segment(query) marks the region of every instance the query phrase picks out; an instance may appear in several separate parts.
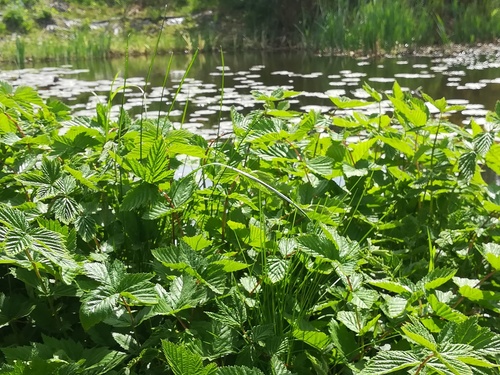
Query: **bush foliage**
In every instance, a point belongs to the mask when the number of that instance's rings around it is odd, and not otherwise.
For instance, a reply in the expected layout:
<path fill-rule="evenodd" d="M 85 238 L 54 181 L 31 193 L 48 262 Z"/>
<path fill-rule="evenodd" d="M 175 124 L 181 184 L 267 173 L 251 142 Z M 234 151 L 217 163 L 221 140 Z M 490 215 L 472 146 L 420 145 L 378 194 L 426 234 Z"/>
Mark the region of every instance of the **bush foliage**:
<path fill-rule="evenodd" d="M 500 146 L 498 140 L 500 105 L 480 125 L 473 120 L 468 128 L 447 122 L 446 113 L 460 109 L 440 99 L 412 97 L 395 83 L 391 94 L 384 96 L 365 84 L 370 102 L 333 97 L 331 114 L 292 112 L 287 99 L 300 93 L 280 90 L 271 93 L 253 92 L 256 99 L 263 102 L 263 109 L 245 115 L 232 111 L 234 135 L 228 139 L 209 140 L 172 125 L 167 119 L 132 121 L 123 110 L 117 119 L 110 119 L 110 105 L 99 105 L 93 118 L 71 118 L 68 107 L 55 100 L 44 102 L 32 88 L 0 86 L 0 295 L 0 373 L 5 374 L 364 374 L 497 374 L 500 356 L 499 285 Z M 390 103 L 394 112 L 386 115 L 379 110 L 382 100 Z M 371 105 L 374 115 L 364 115 L 354 109 Z"/>

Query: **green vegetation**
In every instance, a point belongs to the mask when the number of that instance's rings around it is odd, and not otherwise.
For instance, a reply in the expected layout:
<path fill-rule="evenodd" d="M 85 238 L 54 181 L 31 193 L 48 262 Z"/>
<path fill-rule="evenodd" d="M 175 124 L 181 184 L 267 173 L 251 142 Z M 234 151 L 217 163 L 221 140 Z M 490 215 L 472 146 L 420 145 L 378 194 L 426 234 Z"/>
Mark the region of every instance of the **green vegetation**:
<path fill-rule="evenodd" d="M 229 138 L 210 140 L 171 125 L 168 118 L 132 121 L 123 110 L 117 119 L 110 118 L 110 105 L 99 105 L 94 118 L 70 118 L 66 105 L 54 100 L 44 103 L 32 88 L 0 86 L 0 374 L 257 374 L 497 374 L 500 363 L 500 189 L 497 183 L 500 173 L 500 102 L 482 127 L 472 120 L 470 131 L 447 121 L 446 113 L 459 109 L 442 99 L 412 97 L 395 83 L 388 99 L 393 105 L 393 114 L 337 116 L 336 111 L 370 105 L 378 109 L 383 96 L 365 84 L 371 102 L 333 97 L 331 114 L 292 112 L 286 100 L 300 93 L 280 90 L 269 93 L 253 92 L 264 108 L 245 115 L 232 111 L 234 135 Z M 438 109 L 437 117 L 429 115 L 428 104 Z M 122 89 L 110 93 L 110 101 Z"/>
<path fill-rule="evenodd" d="M 225 51 L 250 49 L 299 48 L 324 53 L 344 53 L 352 50 L 373 53 L 411 51 L 421 46 L 463 43 L 494 42 L 500 37 L 500 0 L 350 0 L 257 0 L 253 1 L 233 0 L 178 0 L 168 3 L 168 8 L 156 1 L 109 0 L 93 1 L 61 0 L 53 2 L 46 0 L 0 2 L 2 17 L 0 31 L 5 37 L 0 43 L 0 60 L 15 60 L 19 46 L 25 49 L 25 59 L 44 60 L 67 60 L 109 57 L 124 54 L 127 46 L 131 54 L 151 54 L 158 34 L 162 29 L 162 36 L 157 53 L 180 52 L 199 50 L 217 50 L 222 46 Z M 170 23 L 168 17 L 184 17 L 183 23 Z"/>

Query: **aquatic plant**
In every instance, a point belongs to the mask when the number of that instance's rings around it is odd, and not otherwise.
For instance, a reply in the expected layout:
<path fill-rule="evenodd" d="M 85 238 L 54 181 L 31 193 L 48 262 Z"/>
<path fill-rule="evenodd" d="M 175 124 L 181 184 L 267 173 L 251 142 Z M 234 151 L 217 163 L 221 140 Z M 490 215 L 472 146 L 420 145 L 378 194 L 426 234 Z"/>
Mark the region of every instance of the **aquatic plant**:
<path fill-rule="evenodd" d="M 486 168 L 500 176 L 500 103 L 487 117 L 484 127 L 472 121 L 468 128 L 450 123 L 444 115 L 459 108 L 442 99 L 412 97 L 395 83 L 390 94 L 382 95 L 365 84 L 370 102 L 333 97 L 330 114 L 292 112 L 287 100 L 300 94 L 293 91 L 253 92 L 264 108 L 244 115 L 232 110 L 233 134 L 230 138 L 208 139 L 172 125 L 168 118 L 134 121 L 122 110 L 118 119 L 112 121 L 107 104 L 99 105 L 93 118 L 71 118 L 68 107 L 56 100 L 44 102 L 32 88 L 0 86 L 0 307 L 1 373 L 184 374 L 386 374 L 390 373 L 495 374 L 498 369 L 500 352 L 498 271 L 500 267 L 500 190 L 497 183 L 482 178 Z M 383 100 L 391 103 L 393 114 L 362 115 L 355 110 L 363 105 L 377 108 Z M 430 115 L 429 106 L 437 108 L 437 116 Z M 351 114 L 338 116 L 340 109 Z"/>

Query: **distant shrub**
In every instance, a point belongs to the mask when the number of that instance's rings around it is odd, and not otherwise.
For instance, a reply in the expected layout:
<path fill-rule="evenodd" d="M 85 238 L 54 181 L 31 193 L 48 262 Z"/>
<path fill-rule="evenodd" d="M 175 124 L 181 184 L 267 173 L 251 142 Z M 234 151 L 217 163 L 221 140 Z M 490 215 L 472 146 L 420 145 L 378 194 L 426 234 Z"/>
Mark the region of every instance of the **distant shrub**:
<path fill-rule="evenodd" d="M 15 32 L 26 33 L 31 29 L 33 25 L 33 21 L 29 17 L 27 10 L 23 7 L 19 5 L 8 6 L 3 16 L 3 22 L 6 27 L 8 31 Z"/>

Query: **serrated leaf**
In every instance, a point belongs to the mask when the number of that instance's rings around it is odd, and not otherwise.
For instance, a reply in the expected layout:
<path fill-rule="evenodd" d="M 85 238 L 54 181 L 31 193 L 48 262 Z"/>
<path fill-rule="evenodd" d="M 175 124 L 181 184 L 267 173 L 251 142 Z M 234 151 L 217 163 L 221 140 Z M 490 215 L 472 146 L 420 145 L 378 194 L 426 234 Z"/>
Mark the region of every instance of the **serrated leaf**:
<path fill-rule="evenodd" d="M 142 207 L 146 206 L 158 199 L 159 195 L 157 186 L 144 182 L 126 192 L 120 207 L 124 211 L 130 211 Z"/>
<path fill-rule="evenodd" d="M 488 244 L 483 244 L 483 255 L 490 265 L 496 270 L 500 270 L 500 245 L 496 243 L 486 243 Z"/>
<path fill-rule="evenodd" d="M 314 158 L 307 161 L 306 163 L 308 167 L 309 168 L 314 172 L 319 174 L 323 176 L 328 176 L 332 174 L 333 170 L 334 160 L 328 157 L 324 156 L 319 156 Z"/>
<path fill-rule="evenodd" d="M 365 309 L 370 309 L 373 305 L 378 299 L 379 295 L 376 291 L 364 288 L 360 288 L 352 293 L 352 298 L 351 303 L 352 303 L 360 308 Z"/>
<path fill-rule="evenodd" d="M 194 193 L 197 188 L 197 185 L 194 179 L 193 175 L 188 175 L 173 183 L 170 195 L 175 207 L 180 207 L 185 203 L 192 197 Z"/>
<path fill-rule="evenodd" d="M 444 284 L 448 281 L 453 278 L 457 271 L 456 269 L 443 268 L 441 269 L 436 269 L 427 275 L 423 278 L 423 282 L 426 290 L 431 290 L 435 289 Z"/>
<path fill-rule="evenodd" d="M 488 132 L 483 132 L 483 133 L 476 135 L 473 140 L 474 150 L 479 156 L 483 157 L 487 154 L 494 142 L 494 136 L 492 133 Z"/>
<path fill-rule="evenodd" d="M 490 149 L 485 158 L 486 160 L 486 165 L 491 169 L 498 175 L 500 175 L 500 144 L 494 144 Z"/>
<path fill-rule="evenodd" d="M 330 97 L 330 99 L 333 103 L 336 106 L 340 109 L 344 109 L 351 108 L 367 106 L 371 104 L 373 104 L 372 103 L 355 99 L 350 99 L 346 97 L 340 97 L 336 98 L 334 97 Z"/>
<path fill-rule="evenodd" d="M 286 260 L 273 257 L 269 257 L 268 260 L 268 270 L 267 274 L 272 284 L 274 284 L 284 279 L 286 275 L 287 270 L 289 266 L 289 262 Z"/>
<path fill-rule="evenodd" d="M 468 319 L 467 317 L 461 313 L 453 309 L 446 304 L 439 301 L 436 296 L 433 294 L 428 297 L 429 303 L 434 311 L 434 313 L 444 319 L 458 323 L 460 323 Z"/>
<path fill-rule="evenodd" d="M 459 293 L 463 296 L 467 298 L 472 301 L 500 301 L 500 292 L 487 291 L 479 290 L 481 289 L 471 287 L 467 285 L 459 287 Z"/>
<path fill-rule="evenodd" d="M 360 332 L 364 325 L 364 321 L 362 317 L 360 315 L 353 311 L 340 311 L 337 315 L 337 319 L 345 325 L 346 327 L 355 332 L 358 333 Z"/>
<path fill-rule="evenodd" d="M 436 353 L 437 347 L 436 342 L 434 338 L 424 326 L 416 319 L 412 319 L 412 323 L 406 323 L 402 328 L 405 337 L 410 341 L 422 346 Z"/>
<path fill-rule="evenodd" d="M 204 375 L 212 373 L 213 369 L 211 368 L 206 368 L 203 364 L 202 357 L 198 354 L 192 352 L 183 346 L 175 344 L 166 340 L 162 340 L 162 350 L 172 371 L 176 375 Z"/>
<path fill-rule="evenodd" d="M 375 357 L 371 359 L 367 366 L 360 372 L 360 375 L 382 375 L 392 373 L 410 367 L 418 366 L 422 360 L 412 353 L 404 351 L 390 350 L 392 351 L 380 351 Z"/>
<path fill-rule="evenodd" d="M 402 295 L 401 294 L 411 293 L 412 292 L 410 288 L 399 283 L 391 280 L 369 280 L 368 283 L 375 286 L 386 290 L 392 292 Z"/>
<path fill-rule="evenodd" d="M 383 312 L 390 318 L 393 319 L 400 316 L 405 312 L 408 301 L 402 297 L 396 296 L 389 296 L 385 295 L 384 298 L 386 302 L 382 307 Z"/>
<path fill-rule="evenodd" d="M 467 182 L 471 182 L 470 181 L 474 175 L 476 167 L 476 161 L 477 155 L 475 151 L 471 151 L 463 154 L 459 157 L 458 165 L 461 177 Z"/>

